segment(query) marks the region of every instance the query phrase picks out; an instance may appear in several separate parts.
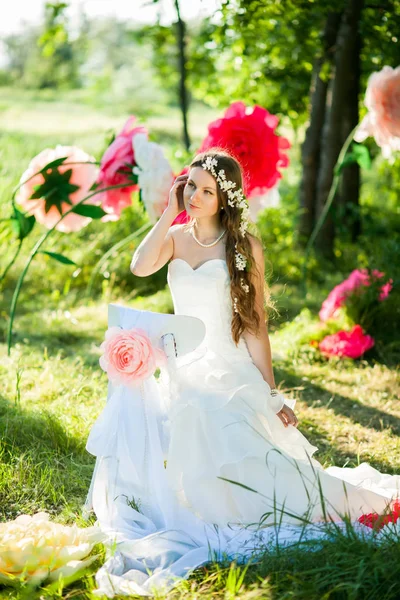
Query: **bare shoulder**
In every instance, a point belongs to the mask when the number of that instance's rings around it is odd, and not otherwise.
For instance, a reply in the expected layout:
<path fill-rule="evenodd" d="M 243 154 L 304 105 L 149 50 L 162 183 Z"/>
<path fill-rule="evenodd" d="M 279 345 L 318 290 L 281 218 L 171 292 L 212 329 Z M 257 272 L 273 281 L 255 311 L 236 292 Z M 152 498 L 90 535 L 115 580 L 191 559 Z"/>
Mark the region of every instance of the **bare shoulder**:
<path fill-rule="evenodd" d="M 173 236 L 174 241 L 177 240 L 181 240 L 183 241 L 188 234 L 188 232 L 186 228 L 186 224 L 175 224 L 169 228 L 169 235 Z"/>
<path fill-rule="evenodd" d="M 178 223 L 170 227 L 168 234 L 172 239 L 174 251 L 173 249 L 173 257 L 178 253 L 178 254 L 184 250 L 187 238 L 188 233 L 184 226 L 187 224 L 182 224 Z"/>
<path fill-rule="evenodd" d="M 181 233 L 185 226 L 185 224 L 177 223 L 179 224 L 172 225 L 169 229 L 170 234 L 173 235 L 178 235 Z"/>

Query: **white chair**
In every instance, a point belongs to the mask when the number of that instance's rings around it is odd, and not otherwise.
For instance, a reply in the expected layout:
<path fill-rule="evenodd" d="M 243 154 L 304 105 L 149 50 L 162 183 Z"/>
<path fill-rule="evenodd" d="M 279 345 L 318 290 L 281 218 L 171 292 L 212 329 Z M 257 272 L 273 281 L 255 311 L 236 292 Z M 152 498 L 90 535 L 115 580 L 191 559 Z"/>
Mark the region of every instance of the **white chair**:
<path fill-rule="evenodd" d="M 166 526 L 172 517 L 170 511 L 175 502 L 166 502 L 168 495 L 164 464 L 168 449 L 168 421 L 169 401 L 168 394 L 161 393 L 174 388 L 168 384 L 164 386 L 152 375 L 138 387 L 116 385 L 109 380 L 107 399 L 104 409 L 92 427 L 86 445 L 87 450 L 97 458 L 83 513 L 86 519 L 93 508 L 102 529 L 132 534 L 132 523 L 151 532 L 155 528 Z M 134 309 L 116 304 L 110 304 L 108 311 L 108 325 L 129 329 L 136 326 L 146 332 L 154 346 L 163 349 L 167 357 L 166 373 L 162 374 L 169 382 L 176 366 L 176 359 L 195 350 L 205 337 L 205 325 L 201 320 L 190 316 L 166 314 Z"/>

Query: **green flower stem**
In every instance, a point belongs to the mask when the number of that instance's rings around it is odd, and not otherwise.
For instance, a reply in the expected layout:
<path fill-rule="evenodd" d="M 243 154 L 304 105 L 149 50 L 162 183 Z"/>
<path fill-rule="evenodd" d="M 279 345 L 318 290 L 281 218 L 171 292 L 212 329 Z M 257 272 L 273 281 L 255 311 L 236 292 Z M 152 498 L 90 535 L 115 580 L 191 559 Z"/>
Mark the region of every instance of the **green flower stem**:
<path fill-rule="evenodd" d="M 9 270 L 15 262 L 19 254 L 23 244 L 24 238 L 21 240 L 19 240 L 19 243 L 16 252 L 0 277 L 0 283 L 4 280 Z"/>
<path fill-rule="evenodd" d="M 34 257 L 40 248 L 61 221 L 78 206 L 82 204 L 87 200 L 99 193 L 114 189 L 118 189 L 131 186 L 133 184 L 129 183 L 127 184 L 123 184 L 96 189 L 70 208 L 70 209 L 61 215 L 59 220 L 55 223 L 53 227 L 46 232 L 37 242 L 32 249 L 26 262 L 23 270 L 18 279 L 12 299 L 10 310 L 10 318 L 7 336 L 7 348 L 8 356 L 10 356 L 11 345 L 12 341 L 12 329 L 19 295 L 25 276 Z"/>
<path fill-rule="evenodd" d="M 144 232 L 148 230 L 153 224 L 151 223 L 147 223 L 140 228 L 115 244 L 102 256 L 93 269 L 85 294 L 86 297 L 91 295 L 92 290 L 94 281 L 102 266 L 113 253 L 121 249 L 127 245 L 133 240 L 137 238 Z"/>
<path fill-rule="evenodd" d="M 306 280 L 307 272 L 307 265 L 311 248 L 325 220 L 334 198 L 339 184 L 340 176 L 340 166 L 343 162 L 346 154 L 353 140 L 354 135 L 360 124 L 357 124 L 350 133 L 346 139 L 343 145 L 334 168 L 334 174 L 328 197 L 322 211 L 306 245 L 305 252 L 304 261 L 302 269 L 301 287 L 303 296 L 305 297 L 307 290 L 307 284 Z"/>

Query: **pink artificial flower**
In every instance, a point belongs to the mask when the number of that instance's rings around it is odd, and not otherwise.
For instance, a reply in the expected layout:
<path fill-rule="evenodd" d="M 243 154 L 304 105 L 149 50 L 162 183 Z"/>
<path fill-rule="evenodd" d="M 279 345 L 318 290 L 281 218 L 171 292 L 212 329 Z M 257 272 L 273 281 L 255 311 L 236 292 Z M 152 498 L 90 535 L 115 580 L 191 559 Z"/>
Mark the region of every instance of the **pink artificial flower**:
<path fill-rule="evenodd" d="M 363 270 L 354 269 L 350 274 L 348 278 L 341 283 L 334 287 L 322 305 L 319 315 L 321 321 L 327 321 L 328 319 L 336 317 L 341 306 L 345 304 L 347 297 L 356 289 L 363 285 L 367 287 L 371 283 L 369 278 L 367 269 L 361 269 Z M 381 287 L 381 291 L 379 297 L 379 301 L 382 301 L 388 297 L 388 295 L 392 288 L 393 280 L 391 279 Z M 384 273 L 375 269 L 372 271 L 372 275 L 377 278 L 383 277 Z"/>
<path fill-rule="evenodd" d="M 394 150 L 400 150 L 400 66 L 394 69 L 388 66 L 384 66 L 381 71 L 373 73 L 369 78 L 365 98 L 365 104 L 369 111 L 360 124 L 353 138 L 358 142 L 362 142 L 369 136 L 373 136 L 376 142 L 382 149 L 382 153 L 385 158 L 390 158 Z"/>
<path fill-rule="evenodd" d="M 233 102 L 226 111 L 223 117 L 209 124 L 208 129 L 208 134 L 202 143 L 199 152 L 204 151 L 214 146 L 221 147 L 233 155 L 241 164 L 244 175 L 244 193 L 249 198 L 267 193 L 278 181 L 282 176 L 278 169 L 288 166 L 289 160 L 284 151 L 291 146 L 287 139 L 276 134 L 275 130 L 278 124 L 278 118 L 260 106 L 248 107 L 242 102 Z"/>
<path fill-rule="evenodd" d="M 387 298 L 389 294 L 392 289 L 393 285 L 393 279 L 390 279 L 388 282 L 381 287 L 381 292 L 379 296 L 379 300 L 382 301 Z"/>
<path fill-rule="evenodd" d="M 131 116 L 125 124 L 122 130 L 106 150 L 101 160 L 100 171 L 98 179 L 99 188 L 125 184 L 131 182 L 132 168 L 136 165 L 134 155 L 132 140 L 137 133 L 145 133 L 147 136 L 147 130 L 142 126 L 132 127 L 137 117 Z M 119 219 L 123 209 L 131 205 L 131 194 L 138 189 L 138 185 L 132 182 L 131 186 L 99 193 L 102 207 L 108 214 L 101 219 L 104 221 L 114 221 Z"/>
<path fill-rule="evenodd" d="M 86 153 L 78 147 L 57 145 L 54 149 L 46 148 L 30 161 L 28 168 L 22 175 L 20 182 L 26 181 L 17 192 L 16 200 L 29 214 L 34 215 L 37 221 L 50 230 L 60 218 L 60 213 L 56 206 L 51 206 L 49 212 L 45 212 L 45 198 L 31 199 L 36 187 L 44 183 L 44 178 L 42 174 L 34 175 L 49 163 L 59 158 L 68 157 L 65 163 L 90 161 L 95 163 L 95 158 Z M 56 168 L 61 173 L 72 170 L 69 182 L 80 187 L 69 195 L 72 204 L 78 203 L 87 195 L 98 174 L 97 164 L 78 164 L 72 165 L 62 164 Z M 71 212 L 56 226 L 57 230 L 66 233 L 78 231 L 89 223 L 91 219 Z M 61 210 L 63 214 L 73 207 L 66 202 L 61 202 Z M 96 195 L 88 200 L 88 204 L 100 204 L 100 201 Z"/>
<path fill-rule="evenodd" d="M 144 380 L 152 376 L 158 364 L 164 362 L 165 355 L 160 349 L 153 347 L 150 339 L 147 335 L 145 331 L 139 328 L 125 329 L 118 327 L 111 327 L 106 331 L 105 340 L 100 346 L 103 353 L 99 360 L 100 366 L 108 375 L 109 379 L 119 385 L 135 386 L 139 384 Z"/>
<path fill-rule="evenodd" d="M 357 324 L 349 331 L 342 330 L 334 334 L 326 336 L 319 344 L 319 348 L 322 354 L 328 357 L 334 356 L 341 357 L 358 358 L 368 350 L 374 346 L 374 339 L 370 336 L 364 334 L 361 326 Z"/>

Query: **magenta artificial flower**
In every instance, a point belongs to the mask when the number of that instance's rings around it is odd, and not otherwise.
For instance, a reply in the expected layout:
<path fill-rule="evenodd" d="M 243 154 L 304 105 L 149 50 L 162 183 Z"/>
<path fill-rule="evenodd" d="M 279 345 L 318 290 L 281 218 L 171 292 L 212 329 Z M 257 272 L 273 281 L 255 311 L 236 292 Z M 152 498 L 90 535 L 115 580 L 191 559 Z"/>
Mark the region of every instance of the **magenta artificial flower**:
<path fill-rule="evenodd" d="M 349 331 L 342 330 L 334 334 L 326 336 L 319 344 L 319 348 L 322 354 L 328 357 L 341 357 L 358 358 L 368 350 L 374 346 L 374 340 L 371 336 L 364 334 L 361 326 L 357 324 Z"/>
<path fill-rule="evenodd" d="M 326 321 L 331 318 L 336 318 L 338 311 L 345 303 L 347 298 L 353 291 L 362 286 L 367 286 L 371 283 L 366 269 L 355 269 L 350 274 L 348 278 L 338 285 L 334 287 L 322 305 L 319 315 L 321 321 Z M 393 286 L 393 280 L 391 279 L 381 287 L 381 291 L 379 297 L 379 301 L 386 299 Z M 375 269 L 372 271 L 372 275 L 377 278 L 383 277 L 384 273 Z"/>
<path fill-rule="evenodd" d="M 180 213 L 176 217 L 171 225 L 171 226 L 177 224 L 185 224 L 189 222 L 190 218 L 186 210 L 185 210 Z"/>
<path fill-rule="evenodd" d="M 133 183 L 132 176 L 133 167 L 136 166 L 132 141 L 134 136 L 138 133 L 145 133 L 147 136 L 147 130 L 142 126 L 133 127 L 133 125 L 136 120 L 136 116 L 131 116 L 125 124 L 122 130 L 106 150 L 101 160 L 100 173 L 98 178 L 99 188 L 125 184 L 132 182 L 132 185 L 119 189 L 109 190 L 99 194 L 101 201 L 102 207 L 108 214 L 101 219 L 104 221 L 114 221 L 119 219 L 123 209 L 131 205 L 132 197 L 132 193 L 138 189 L 138 185 Z"/>
<path fill-rule="evenodd" d="M 208 125 L 208 134 L 202 142 L 199 152 L 207 150 L 214 146 L 221 147 L 233 155 L 241 164 L 244 174 L 244 192 L 247 197 L 260 196 L 268 192 L 278 181 L 282 176 L 278 169 L 288 166 L 289 160 L 284 151 L 291 146 L 287 139 L 276 134 L 275 130 L 278 124 L 278 118 L 260 106 L 248 107 L 242 102 L 234 102 L 229 106 L 222 118 L 216 120 Z"/>

